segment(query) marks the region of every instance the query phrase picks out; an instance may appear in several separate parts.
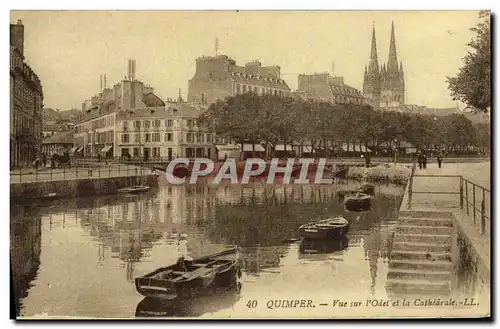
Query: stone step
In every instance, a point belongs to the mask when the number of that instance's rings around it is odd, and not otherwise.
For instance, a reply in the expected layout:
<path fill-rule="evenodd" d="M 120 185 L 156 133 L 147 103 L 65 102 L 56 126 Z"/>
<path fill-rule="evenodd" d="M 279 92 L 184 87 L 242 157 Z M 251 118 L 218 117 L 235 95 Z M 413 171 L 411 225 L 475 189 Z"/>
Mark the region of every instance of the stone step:
<path fill-rule="evenodd" d="M 400 241 L 396 241 L 393 246 L 393 251 L 406 250 L 415 251 L 438 252 L 451 252 L 451 244 L 440 244 L 430 243 L 412 242 Z"/>
<path fill-rule="evenodd" d="M 418 269 L 397 269 L 393 268 L 388 271 L 387 278 L 404 279 L 432 280 L 451 280 L 452 273 L 451 270 L 447 271 L 437 271 L 428 269 L 424 270 Z"/>
<path fill-rule="evenodd" d="M 409 225 L 430 226 L 443 226 L 452 227 L 453 225 L 453 220 L 449 218 L 424 218 L 404 217 L 400 217 L 398 218 L 401 223 L 405 223 Z"/>
<path fill-rule="evenodd" d="M 451 261 L 451 253 L 447 252 L 433 252 L 421 251 L 399 250 L 392 250 L 391 255 L 391 259 L 396 260 L 415 260 L 438 261 Z"/>
<path fill-rule="evenodd" d="M 401 241 L 429 243 L 444 244 L 451 244 L 451 234 L 408 234 L 396 232 L 394 236 L 394 241 Z"/>
<path fill-rule="evenodd" d="M 391 259 L 389 265 L 389 270 L 394 269 L 429 269 L 437 271 L 441 271 L 452 270 L 452 262 L 448 261 L 435 261 L 413 260 L 401 260 Z"/>
<path fill-rule="evenodd" d="M 398 225 L 396 228 L 396 232 L 400 232 L 406 234 L 441 234 L 445 235 L 446 234 L 451 235 L 452 231 L 452 227 L 444 226 L 431 226 L 409 225 Z"/>
<path fill-rule="evenodd" d="M 429 211 L 423 211 L 407 210 L 403 210 L 399 212 L 399 216 L 397 217 L 424 218 L 448 218 L 452 220 L 453 216 L 451 212 Z"/>
<path fill-rule="evenodd" d="M 416 291 L 423 291 L 421 292 L 430 291 L 440 293 L 449 293 L 451 290 L 451 280 L 425 280 L 409 279 L 405 279 L 387 278 L 386 288 L 387 290 L 398 291 L 398 292 L 409 291 L 415 292 Z"/>

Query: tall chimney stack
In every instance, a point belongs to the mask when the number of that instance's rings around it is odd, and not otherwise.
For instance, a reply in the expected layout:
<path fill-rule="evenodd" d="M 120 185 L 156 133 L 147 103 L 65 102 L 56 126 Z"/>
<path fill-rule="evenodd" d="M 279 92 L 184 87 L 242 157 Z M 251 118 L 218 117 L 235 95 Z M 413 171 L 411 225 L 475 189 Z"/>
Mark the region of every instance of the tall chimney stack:
<path fill-rule="evenodd" d="M 103 89 L 103 76 L 101 73 L 100 78 L 100 91 L 104 90 Z"/>
<path fill-rule="evenodd" d="M 106 89 L 107 88 L 106 75 L 104 75 L 103 86 L 104 84 L 104 89 Z"/>

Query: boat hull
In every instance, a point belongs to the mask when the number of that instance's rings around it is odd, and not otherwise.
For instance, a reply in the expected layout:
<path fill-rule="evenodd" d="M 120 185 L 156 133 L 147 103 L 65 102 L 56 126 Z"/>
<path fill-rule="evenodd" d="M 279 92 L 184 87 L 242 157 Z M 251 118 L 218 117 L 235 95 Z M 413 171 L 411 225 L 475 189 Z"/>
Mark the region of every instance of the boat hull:
<path fill-rule="evenodd" d="M 338 227 L 330 228 L 324 228 L 311 226 L 309 227 L 300 227 L 299 232 L 300 236 L 305 239 L 336 239 L 344 237 L 348 232 L 349 226 L 350 225 L 346 224 Z"/>
<path fill-rule="evenodd" d="M 348 247 L 348 239 L 346 235 L 340 239 L 336 240 L 328 239 L 308 239 L 306 238 L 301 241 L 299 248 L 299 252 L 303 254 L 331 253 L 336 251 L 340 251 Z"/>
<path fill-rule="evenodd" d="M 371 208 L 371 198 L 353 198 L 347 197 L 344 202 L 345 208 L 349 211 L 365 211 Z"/>
<path fill-rule="evenodd" d="M 164 278 L 163 276 L 172 272 L 179 265 L 173 265 L 165 268 L 161 268 L 144 276 L 135 279 L 136 290 L 142 295 L 149 298 L 167 300 L 171 300 L 177 298 L 189 298 L 198 295 L 202 295 L 212 288 L 223 287 L 236 287 L 240 281 L 241 277 L 241 271 L 238 258 L 236 257 L 231 260 L 222 260 L 219 267 L 210 268 L 208 262 L 206 266 L 201 266 L 197 269 L 204 269 L 203 274 L 194 275 L 196 269 L 189 270 L 181 273 L 187 275 L 193 274 L 192 277 L 184 280 L 176 280 L 176 278 Z M 194 266 L 197 262 L 205 262 L 213 260 L 205 257 L 206 258 L 194 260 L 186 263 L 190 266 Z M 217 262 L 217 257 L 212 261 Z M 222 256 L 227 254 L 220 253 Z"/>

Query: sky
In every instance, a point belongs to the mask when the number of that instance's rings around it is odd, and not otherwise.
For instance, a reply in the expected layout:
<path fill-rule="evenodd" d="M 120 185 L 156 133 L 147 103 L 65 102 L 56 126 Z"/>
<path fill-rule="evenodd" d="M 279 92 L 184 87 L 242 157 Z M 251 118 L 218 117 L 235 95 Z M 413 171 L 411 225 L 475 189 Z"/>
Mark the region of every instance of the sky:
<path fill-rule="evenodd" d="M 394 21 L 398 60 L 403 61 L 406 86 L 406 103 L 438 107 L 454 107 L 457 103 L 450 98 L 445 76 L 454 76 L 461 66 L 473 33 L 468 29 L 478 23 L 478 11 L 168 11 L 11 11 L 10 19 L 13 24 L 20 18 L 25 26 L 25 58 L 40 78 L 43 86 L 45 107 L 60 109 L 81 108 L 81 103 L 100 91 L 100 74 L 106 74 L 108 87 L 120 80 L 127 74 L 127 59 L 136 59 L 136 77 L 154 88 L 156 94 L 163 99 L 177 97 L 179 91 L 186 98 L 189 79 L 195 74 L 195 58 L 215 55 L 215 40 L 218 39 L 218 53 L 227 55 L 235 60 L 238 66 L 257 59 L 264 65 L 279 65 L 284 79 L 293 91 L 297 88 L 297 75 L 302 73 L 331 72 L 344 77 L 345 83 L 361 90 L 365 65 L 369 63 L 372 29 L 375 25 L 379 64 L 388 60 L 391 21 Z"/>

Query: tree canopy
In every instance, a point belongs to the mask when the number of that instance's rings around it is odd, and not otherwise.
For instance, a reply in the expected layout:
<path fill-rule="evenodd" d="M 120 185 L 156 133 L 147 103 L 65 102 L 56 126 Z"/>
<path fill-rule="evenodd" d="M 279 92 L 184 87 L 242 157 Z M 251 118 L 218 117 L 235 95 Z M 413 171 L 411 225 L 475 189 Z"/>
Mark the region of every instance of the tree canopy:
<path fill-rule="evenodd" d="M 479 111 L 486 112 L 491 105 L 491 43 L 490 20 L 490 15 L 489 11 L 481 11 L 479 15 L 481 21 L 476 27 L 470 28 L 477 35 L 467 44 L 472 48 L 463 59 L 464 63 L 455 77 L 447 77 L 448 86 L 453 100 L 459 100 Z"/>
<path fill-rule="evenodd" d="M 475 125 L 463 115 L 453 114 L 441 117 L 375 110 L 365 105 L 339 104 L 290 98 L 282 98 L 272 95 L 257 95 L 253 93 L 244 93 L 212 104 L 207 111 L 202 114 L 200 121 L 209 126 L 220 137 L 226 138 L 238 143 L 264 144 L 270 147 L 272 154 L 278 144 L 303 146 L 308 145 L 327 156 L 329 150 L 334 150 L 345 143 L 354 143 L 381 149 L 395 146 L 405 140 L 419 149 L 444 147 L 451 151 L 465 150 L 472 145 L 485 149 L 489 148 L 489 130 L 483 125 Z"/>

